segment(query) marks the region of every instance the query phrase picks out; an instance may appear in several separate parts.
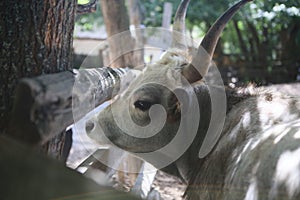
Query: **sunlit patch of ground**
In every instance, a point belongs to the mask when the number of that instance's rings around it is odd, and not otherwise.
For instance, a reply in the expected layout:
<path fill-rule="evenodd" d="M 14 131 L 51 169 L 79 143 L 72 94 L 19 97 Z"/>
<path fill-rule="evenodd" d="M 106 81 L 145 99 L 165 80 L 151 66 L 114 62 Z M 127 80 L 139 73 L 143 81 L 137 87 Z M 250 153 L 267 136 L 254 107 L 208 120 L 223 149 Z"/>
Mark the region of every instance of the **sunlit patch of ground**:
<path fill-rule="evenodd" d="M 181 200 L 183 199 L 183 195 L 186 188 L 186 185 L 179 179 L 175 177 L 169 175 L 163 172 L 159 171 L 157 173 L 154 181 L 152 187 L 159 192 L 160 192 L 162 199 L 167 200 Z"/>

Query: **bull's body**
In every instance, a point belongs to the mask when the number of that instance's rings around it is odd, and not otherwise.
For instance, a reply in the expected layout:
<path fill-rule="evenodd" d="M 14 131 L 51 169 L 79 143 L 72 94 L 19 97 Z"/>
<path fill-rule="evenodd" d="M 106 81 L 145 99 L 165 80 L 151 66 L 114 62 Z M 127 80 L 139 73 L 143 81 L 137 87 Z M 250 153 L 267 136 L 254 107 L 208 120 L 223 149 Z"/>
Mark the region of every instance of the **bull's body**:
<path fill-rule="evenodd" d="M 214 149 L 206 158 L 197 160 L 190 164 L 188 171 L 192 173 L 188 175 L 188 180 L 189 186 L 187 190 L 187 198 L 192 199 L 245 199 L 249 200 L 262 199 L 300 199 L 300 97 L 291 97 L 274 91 L 260 90 L 249 96 L 248 94 L 236 95 L 231 93 L 228 97 L 233 96 L 233 101 L 228 99 L 228 103 L 232 102 L 232 108 L 228 111 L 221 137 Z M 196 156 L 195 149 L 191 148 L 186 154 Z"/>

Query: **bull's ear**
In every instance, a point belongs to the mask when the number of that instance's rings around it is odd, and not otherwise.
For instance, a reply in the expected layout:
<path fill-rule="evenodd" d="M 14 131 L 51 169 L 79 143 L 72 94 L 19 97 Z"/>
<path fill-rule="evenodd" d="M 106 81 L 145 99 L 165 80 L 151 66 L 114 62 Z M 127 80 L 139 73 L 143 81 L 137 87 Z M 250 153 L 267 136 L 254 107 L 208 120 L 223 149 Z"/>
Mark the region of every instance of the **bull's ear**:
<path fill-rule="evenodd" d="M 189 96 L 185 90 L 181 88 L 176 88 L 173 92 L 168 100 L 167 105 L 168 103 L 167 120 L 167 121 L 171 123 L 177 121 L 186 114 L 190 104 L 190 100 Z"/>
<path fill-rule="evenodd" d="M 174 96 L 173 94 L 169 100 L 168 104 L 169 106 L 167 112 L 167 122 L 172 123 L 174 123 L 178 121 L 179 119 L 180 121 L 181 113 L 181 105 L 179 101 L 176 97 L 175 95 Z"/>

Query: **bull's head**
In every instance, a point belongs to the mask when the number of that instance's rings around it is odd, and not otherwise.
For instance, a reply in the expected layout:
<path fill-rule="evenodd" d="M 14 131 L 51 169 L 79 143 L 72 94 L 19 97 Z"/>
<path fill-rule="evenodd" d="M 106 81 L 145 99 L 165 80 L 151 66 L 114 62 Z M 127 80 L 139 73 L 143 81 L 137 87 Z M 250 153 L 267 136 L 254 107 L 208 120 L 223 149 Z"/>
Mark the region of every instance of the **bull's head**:
<path fill-rule="evenodd" d="M 192 106 L 194 99 L 191 94 L 193 91 L 191 84 L 201 80 L 206 74 L 210 65 L 215 48 L 221 33 L 227 23 L 236 12 L 245 4 L 252 0 L 242 0 L 229 9 L 215 22 L 206 35 L 197 49 L 188 54 L 183 35 L 185 30 L 185 16 L 189 0 L 183 0 L 180 5 L 176 13 L 173 28 L 173 41 L 172 46 L 162 57 L 159 61 L 154 64 L 149 64 L 137 78 L 132 82 L 124 93 L 118 96 L 113 103 L 100 113 L 97 119 L 99 124 L 95 126 L 88 126 L 87 130 L 88 134 L 98 134 L 94 129 L 99 126 L 103 131 L 108 139 L 116 145 L 126 150 L 142 153 L 154 151 L 166 145 L 174 138 L 181 126 L 182 121 L 186 121 L 190 124 L 196 124 L 193 128 L 197 129 L 198 123 L 189 118 L 184 119 L 187 113 L 195 111 L 200 108 Z M 186 126 L 181 130 L 188 131 L 191 126 Z M 98 135 L 91 135 L 91 137 L 97 139 Z"/>

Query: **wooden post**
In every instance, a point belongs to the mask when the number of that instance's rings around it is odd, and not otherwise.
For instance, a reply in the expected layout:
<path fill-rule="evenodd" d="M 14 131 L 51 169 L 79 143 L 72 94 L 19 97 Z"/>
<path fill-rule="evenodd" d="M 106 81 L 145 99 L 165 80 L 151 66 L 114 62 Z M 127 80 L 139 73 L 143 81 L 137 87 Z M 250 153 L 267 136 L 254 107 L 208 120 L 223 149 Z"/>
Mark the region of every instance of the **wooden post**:
<path fill-rule="evenodd" d="M 170 30 L 172 15 L 172 3 L 166 2 L 165 1 L 164 6 L 162 22 L 162 27 L 166 29 Z M 172 41 L 172 33 L 169 31 L 165 31 L 163 35 L 161 40 L 164 45 L 163 46 L 169 47 Z"/>
<path fill-rule="evenodd" d="M 140 1 L 138 0 L 128 0 L 129 13 L 130 23 L 130 27 L 132 35 L 134 35 L 134 44 L 133 61 L 134 67 L 135 69 L 140 68 L 142 69 L 144 66 L 144 32 L 142 28 L 141 29 L 142 19 L 142 14 L 140 6 Z"/>
<path fill-rule="evenodd" d="M 127 50 L 132 51 L 133 47 L 133 41 L 130 34 L 125 34 L 117 36 L 116 34 L 126 31 L 129 31 L 129 19 L 124 1 L 116 0 L 101 0 L 100 2 L 104 21 L 108 38 L 107 39 L 109 46 L 110 67 L 132 67 L 133 63 L 132 62 L 132 52 L 128 52 Z"/>
<path fill-rule="evenodd" d="M 168 2 L 165 2 L 164 5 L 163 13 L 162 26 L 163 27 L 167 29 L 169 29 L 171 24 L 172 14 L 172 3 Z"/>

